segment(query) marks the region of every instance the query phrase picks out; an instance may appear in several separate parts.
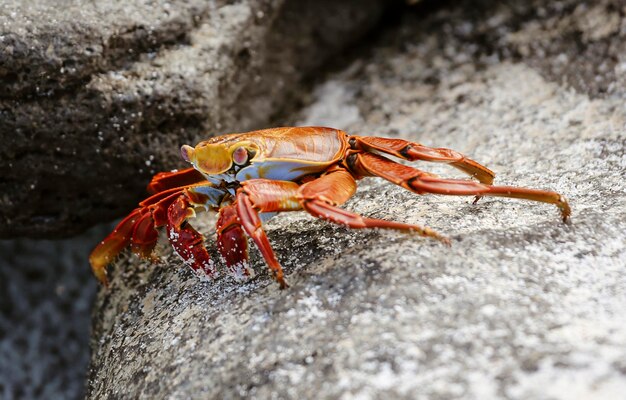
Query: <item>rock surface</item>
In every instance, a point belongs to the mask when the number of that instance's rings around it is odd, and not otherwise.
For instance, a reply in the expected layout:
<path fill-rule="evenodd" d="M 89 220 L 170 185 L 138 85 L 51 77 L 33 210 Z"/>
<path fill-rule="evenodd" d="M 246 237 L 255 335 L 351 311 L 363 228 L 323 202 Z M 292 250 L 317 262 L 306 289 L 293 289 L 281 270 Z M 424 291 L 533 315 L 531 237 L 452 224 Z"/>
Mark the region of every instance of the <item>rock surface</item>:
<path fill-rule="evenodd" d="M 292 287 L 282 292 L 269 278 L 257 251 L 252 254 L 258 278 L 241 285 L 228 276 L 213 282 L 200 282 L 164 244 L 160 250 L 161 262 L 153 266 L 132 257 L 122 259 L 112 267 L 112 287 L 99 293 L 95 311 L 92 362 L 88 387 L 89 398 L 376 398 L 483 399 L 619 399 L 626 390 L 626 191 L 626 110 L 618 78 L 605 85 L 601 66 L 606 56 L 570 59 L 602 77 L 574 84 L 567 73 L 554 77 L 561 54 L 541 51 L 543 37 L 585 54 L 585 42 L 574 46 L 554 32 L 573 15 L 592 21 L 597 9 L 562 1 L 557 9 L 519 1 L 489 9 L 461 5 L 422 19 L 410 15 L 349 67 L 320 83 L 310 104 L 295 122 L 333 125 L 358 134 L 397 136 L 464 152 L 498 172 L 498 183 L 554 189 L 568 197 L 573 207 L 572 224 L 562 224 L 554 206 L 504 199 L 485 198 L 473 206 L 470 198 L 416 195 L 378 180 L 365 181 L 346 207 L 365 215 L 427 225 L 453 239 L 452 247 L 392 232 L 350 231 L 295 213 L 279 215 L 266 226 Z M 621 26 L 598 39 L 613 42 L 623 33 L 624 10 L 609 2 L 598 2 L 608 14 L 617 9 Z M 423 168 L 446 176 L 459 176 L 447 167 L 422 164 Z M 534 56 L 517 51 L 520 41 L 532 44 Z M 589 33 L 603 30 L 597 19 Z M 588 33 L 591 47 L 598 36 Z"/>
<path fill-rule="evenodd" d="M 238 2 L 193 0 L 119 1 L 29 1 L 9 0 L 0 5 L 0 142 L 0 237 L 9 238 L 24 234 L 33 237 L 55 237 L 76 233 L 97 222 L 106 221 L 129 210 L 144 193 L 146 183 L 154 172 L 181 166 L 178 149 L 182 143 L 193 143 L 216 132 L 247 130 L 267 124 L 272 115 L 294 106 L 294 95 L 305 77 L 373 26 L 382 12 L 384 1 L 250 0 Z"/>

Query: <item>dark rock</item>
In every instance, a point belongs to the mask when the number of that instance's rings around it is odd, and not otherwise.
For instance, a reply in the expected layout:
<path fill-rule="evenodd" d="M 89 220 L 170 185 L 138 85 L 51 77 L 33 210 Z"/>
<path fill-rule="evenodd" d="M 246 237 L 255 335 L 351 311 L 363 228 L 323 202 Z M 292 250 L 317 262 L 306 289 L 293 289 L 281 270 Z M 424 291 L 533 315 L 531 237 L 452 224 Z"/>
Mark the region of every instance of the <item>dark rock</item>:
<path fill-rule="evenodd" d="M 304 78 L 324 65 L 330 57 L 355 40 L 375 24 L 382 11 L 383 1 L 272 1 L 252 0 L 236 3 L 194 0 L 190 1 L 124 2 L 66 2 L 62 8 L 55 1 L 6 3 L 0 16 L 0 85 L 0 142 L 0 237 L 28 236 L 49 237 L 72 234 L 129 210 L 144 194 L 145 185 L 153 173 L 181 166 L 178 149 L 182 143 L 194 143 L 213 134 L 254 129 L 265 125 L 274 114 L 293 108 Z"/>
<path fill-rule="evenodd" d="M 4 399 L 79 399 L 85 396 L 85 377 L 89 361 L 89 349 L 90 315 L 97 288 L 86 262 L 89 249 L 97 238 L 106 232 L 101 228 L 89 230 L 90 236 L 56 241 L 21 239 L 0 242 L 0 397 Z"/>
<path fill-rule="evenodd" d="M 164 244 L 158 251 L 162 261 L 154 265 L 126 256 L 112 267 L 112 288 L 100 292 L 95 310 L 88 398 L 140 397 L 145 398 L 334 398 L 525 399 L 620 398 L 626 390 L 622 361 L 626 358 L 626 273 L 626 230 L 625 177 L 626 112 L 617 78 L 614 91 L 573 90 L 543 68 L 558 61 L 557 55 L 536 53 L 527 60 L 511 41 L 513 33 L 544 22 L 533 10 L 534 3 L 512 2 L 492 8 L 458 6 L 421 19 L 410 15 L 344 71 L 332 75 L 318 87 L 312 103 L 294 121 L 299 123 L 333 125 L 353 133 L 401 137 L 461 151 L 496 171 L 498 183 L 557 190 L 569 198 L 573 207 L 572 224 L 563 225 L 554 206 L 504 199 L 484 198 L 475 206 L 470 198 L 416 195 L 378 180 L 365 181 L 347 208 L 365 215 L 427 225 L 453 239 L 451 249 L 430 241 L 391 232 L 345 230 L 299 213 L 281 214 L 265 226 L 292 287 L 283 291 L 270 279 L 257 251 L 252 254 L 258 277 L 242 285 L 226 276 L 214 282 L 200 282 Z M 445 176 L 459 176 L 445 166 L 420 163 L 418 167 Z M 598 71 L 605 57 L 575 60 L 588 71 Z M 208 239 L 209 250 L 215 254 L 215 243 Z"/>

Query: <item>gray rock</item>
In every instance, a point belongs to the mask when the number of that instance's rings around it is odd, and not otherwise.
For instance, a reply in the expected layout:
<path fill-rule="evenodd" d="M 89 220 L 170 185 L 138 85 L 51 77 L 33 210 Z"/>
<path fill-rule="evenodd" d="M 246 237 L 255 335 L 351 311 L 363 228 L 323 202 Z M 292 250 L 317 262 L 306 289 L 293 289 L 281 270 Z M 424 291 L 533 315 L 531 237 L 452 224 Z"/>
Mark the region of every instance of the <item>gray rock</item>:
<path fill-rule="evenodd" d="M 91 310 L 97 289 L 86 262 L 90 247 L 105 233 L 103 227 L 91 230 L 84 237 L 53 241 L 22 239 L 0 242 L 0 398 L 7 400 L 20 399 L 84 399 L 85 389 L 85 377 L 89 361 L 89 339 Z"/>
<path fill-rule="evenodd" d="M 453 239 L 451 249 L 431 241 L 391 232 L 346 230 L 298 213 L 283 214 L 267 223 L 267 230 L 292 287 L 282 292 L 267 274 L 257 251 L 252 254 L 258 278 L 240 285 L 227 275 L 214 282 L 200 282 L 164 244 L 159 250 L 161 261 L 154 266 L 125 256 L 112 266 L 111 288 L 100 292 L 95 309 L 88 397 L 93 398 L 340 398 L 519 399 L 622 398 L 626 388 L 626 273 L 626 163 L 626 111 L 619 86 L 615 92 L 575 89 L 538 67 L 539 51 L 528 60 L 512 50 L 511 38 L 521 31 L 533 43 L 530 27 L 565 20 L 580 9 L 562 1 L 563 8 L 540 11 L 537 3 L 514 2 L 494 9 L 459 7 L 421 19 L 409 16 L 345 70 L 331 76 L 317 88 L 312 103 L 293 121 L 333 125 L 358 134 L 396 136 L 462 151 L 496 171 L 498 183 L 558 190 L 570 199 L 573 209 L 572 224 L 562 224 L 554 206 L 506 199 L 484 198 L 475 206 L 470 198 L 416 195 L 378 180 L 366 180 L 346 207 L 365 215 L 427 225 Z M 575 61 L 595 72 L 604 61 L 604 55 Z M 460 176 L 447 167 L 421 163 L 419 167 L 447 176 Z M 559 56 L 545 52 L 540 65 L 558 63 Z M 209 239 L 209 249 L 215 254 L 215 244 Z M 593 89 L 600 80 L 587 83 Z"/>
<path fill-rule="evenodd" d="M 185 1 L 85 2 L 71 0 L 60 4 L 55 1 L 5 1 L 0 10 L 0 142 L 0 237 L 28 236 L 52 237 L 76 233 L 93 224 L 121 215 L 145 194 L 145 185 L 153 173 L 182 166 L 178 149 L 182 143 L 194 143 L 217 132 L 244 131 L 267 124 L 273 115 L 294 108 L 303 80 L 376 23 L 383 7 L 383 1 L 320 1 L 248 0 L 234 3 L 221 1 Z"/>

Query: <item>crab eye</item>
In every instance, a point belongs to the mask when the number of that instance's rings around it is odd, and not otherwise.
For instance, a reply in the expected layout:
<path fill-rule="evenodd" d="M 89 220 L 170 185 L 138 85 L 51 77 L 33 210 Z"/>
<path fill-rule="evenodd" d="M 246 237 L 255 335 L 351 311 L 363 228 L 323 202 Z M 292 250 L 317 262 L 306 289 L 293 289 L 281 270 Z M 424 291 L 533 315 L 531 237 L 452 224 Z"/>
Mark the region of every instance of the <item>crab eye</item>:
<path fill-rule="evenodd" d="M 188 162 L 192 162 L 191 158 L 194 151 L 194 148 L 190 146 L 186 145 L 183 145 L 180 150 L 181 151 L 181 155 L 184 161 Z"/>
<path fill-rule="evenodd" d="M 238 147 L 233 153 L 233 160 L 235 164 L 240 165 L 245 165 L 248 160 L 248 151 L 243 147 Z"/>

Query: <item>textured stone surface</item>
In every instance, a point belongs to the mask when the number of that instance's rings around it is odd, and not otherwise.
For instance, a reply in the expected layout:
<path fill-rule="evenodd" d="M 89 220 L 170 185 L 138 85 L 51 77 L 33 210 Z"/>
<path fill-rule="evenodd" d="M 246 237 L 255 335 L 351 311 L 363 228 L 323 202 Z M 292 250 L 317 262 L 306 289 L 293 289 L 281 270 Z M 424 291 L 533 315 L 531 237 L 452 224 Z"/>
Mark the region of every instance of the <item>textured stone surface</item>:
<path fill-rule="evenodd" d="M 521 1 L 487 11 L 473 6 L 441 12 L 424 20 L 408 16 L 347 69 L 331 76 L 317 88 L 311 103 L 295 122 L 334 125 L 354 133 L 395 136 L 462 151 L 496 171 L 498 183 L 554 189 L 569 197 L 573 208 L 572 224 L 561 224 L 556 207 L 507 199 L 484 199 L 472 206 L 470 197 L 418 196 L 379 180 L 364 181 L 347 208 L 366 215 L 427 225 L 452 238 L 451 249 L 431 241 L 390 232 L 345 230 L 297 213 L 279 215 L 266 226 L 292 287 L 282 292 L 269 278 L 257 251 L 252 254 L 259 277 L 243 285 L 226 276 L 212 283 L 199 282 L 165 244 L 159 250 L 161 262 L 153 266 L 132 258 L 123 258 L 112 267 L 112 288 L 99 294 L 95 311 L 92 362 L 88 387 L 89 398 L 143 397 L 263 398 L 596 399 L 619 399 L 626 390 L 626 266 L 626 113 L 620 87 L 613 91 L 592 90 L 604 77 L 583 87 L 554 80 L 546 66 L 558 63 L 559 56 L 549 53 L 526 58 L 512 50 L 515 31 L 530 35 L 529 26 L 541 26 L 557 12 Z M 459 176 L 448 167 L 423 164 L 423 168 L 445 176 Z M 575 61 L 595 72 L 605 56 Z M 571 2 L 561 2 L 563 20 L 567 20 Z"/>
<path fill-rule="evenodd" d="M 0 8 L 0 135 L 0 238 L 17 236 L 50 237 L 76 233 L 93 224 L 120 215 L 144 195 L 145 185 L 152 173 L 180 166 L 179 148 L 182 143 L 193 143 L 217 132 L 246 130 L 266 124 L 273 114 L 292 108 L 303 78 L 323 65 L 327 59 L 373 26 L 382 12 L 382 1 L 319 1 L 249 0 L 238 2 L 188 0 L 119 2 L 113 1 L 86 3 L 72 0 L 64 2 L 48 1 L 5 1 Z"/>

